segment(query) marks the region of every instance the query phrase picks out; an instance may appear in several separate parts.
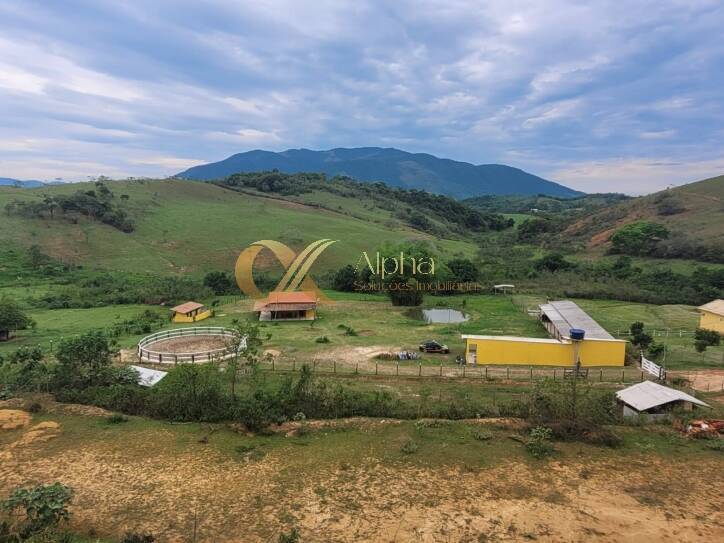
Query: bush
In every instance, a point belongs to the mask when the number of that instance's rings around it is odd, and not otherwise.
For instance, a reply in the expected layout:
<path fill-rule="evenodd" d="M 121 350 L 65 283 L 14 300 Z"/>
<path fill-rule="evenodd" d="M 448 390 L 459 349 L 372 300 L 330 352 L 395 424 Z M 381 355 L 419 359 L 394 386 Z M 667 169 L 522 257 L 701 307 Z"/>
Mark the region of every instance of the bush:
<path fill-rule="evenodd" d="M 539 459 L 551 455 L 555 450 L 550 440 L 552 439 L 553 433 L 552 429 L 540 426 L 532 429 L 528 439 L 525 443 L 526 450 L 533 456 Z"/>
<path fill-rule="evenodd" d="M 413 454 L 417 452 L 419 447 L 413 440 L 409 439 L 401 445 L 400 451 L 405 454 Z"/>
<path fill-rule="evenodd" d="M 123 537 L 119 543 L 155 543 L 156 537 L 148 533 L 143 533 L 127 532 Z"/>
<path fill-rule="evenodd" d="M 493 439 L 493 434 L 480 428 L 475 428 L 472 432 L 472 437 L 479 441 L 487 441 Z"/>
<path fill-rule="evenodd" d="M 25 526 L 23 532 L 26 536 L 57 525 L 62 521 L 66 521 L 71 517 L 68 508 L 73 496 L 73 490 L 69 487 L 57 482 L 50 485 L 39 485 L 32 488 L 18 488 L 14 490 L 3 504 L 3 508 L 12 514 L 20 510 L 25 514 Z"/>
<path fill-rule="evenodd" d="M 296 527 L 293 527 L 290 532 L 286 534 L 284 533 L 280 534 L 278 540 L 279 543 L 299 543 L 301 539 L 300 533 Z"/>
<path fill-rule="evenodd" d="M 315 339 L 315 342 L 318 343 L 323 344 L 330 343 L 330 341 L 328 337 L 327 336 L 323 336 Z"/>
<path fill-rule="evenodd" d="M 105 418 L 108 424 L 114 424 L 112 425 L 119 424 L 129 422 L 130 419 L 122 414 L 115 413 Z"/>

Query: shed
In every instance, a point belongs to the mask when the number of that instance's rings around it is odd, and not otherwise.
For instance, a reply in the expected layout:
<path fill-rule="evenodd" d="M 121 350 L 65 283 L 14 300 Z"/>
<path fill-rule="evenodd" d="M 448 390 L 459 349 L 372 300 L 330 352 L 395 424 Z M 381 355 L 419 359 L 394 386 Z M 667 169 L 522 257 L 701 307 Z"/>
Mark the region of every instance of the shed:
<path fill-rule="evenodd" d="M 712 301 L 697 308 L 700 314 L 700 320 L 699 327 L 706 330 L 715 331 L 721 334 L 724 334 L 724 299 L 718 299 Z"/>
<path fill-rule="evenodd" d="M 317 298 L 314 292 L 288 292 L 277 291 L 269 293 L 266 299 L 256 301 L 254 305 L 253 311 L 259 313 L 259 320 L 263 321 L 296 320 L 312 320 L 316 319 Z"/>
<path fill-rule="evenodd" d="M 211 312 L 203 304 L 196 302 L 190 301 L 172 308 L 171 309 L 173 322 L 182 323 L 193 323 L 207 318 L 211 316 Z"/>
<path fill-rule="evenodd" d="M 708 404 L 680 390 L 675 389 L 650 381 L 643 381 L 621 390 L 616 393 L 616 397 L 623 407 L 623 413 L 624 417 L 642 416 L 652 419 L 664 418 L 668 417 L 673 409 L 679 407 L 689 411 L 696 407 L 710 407 Z"/>

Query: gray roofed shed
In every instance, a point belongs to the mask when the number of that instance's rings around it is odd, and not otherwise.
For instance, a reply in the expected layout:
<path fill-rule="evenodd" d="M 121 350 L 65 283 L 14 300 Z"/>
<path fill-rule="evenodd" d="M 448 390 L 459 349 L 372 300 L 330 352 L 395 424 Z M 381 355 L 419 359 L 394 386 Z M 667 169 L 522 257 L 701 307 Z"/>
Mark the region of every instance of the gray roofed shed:
<path fill-rule="evenodd" d="M 689 402 L 695 405 L 706 407 L 710 407 L 708 404 L 682 391 L 661 385 L 652 381 L 644 381 L 618 391 L 615 396 L 622 402 L 639 412 L 642 412 L 677 401 Z"/>
<path fill-rule="evenodd" d="M 549 330 L 558 339 L 569 338 L 570 334 L 570 329 L 584 329 L 586 339 L 595 339 L 614 340 L 615 338 L 609 333 L 589 315 L 573 302 L 568 300 L 552 301 L 546 304 L 539 305 L 543 316 L 545 316 L 555 330 Z"/>

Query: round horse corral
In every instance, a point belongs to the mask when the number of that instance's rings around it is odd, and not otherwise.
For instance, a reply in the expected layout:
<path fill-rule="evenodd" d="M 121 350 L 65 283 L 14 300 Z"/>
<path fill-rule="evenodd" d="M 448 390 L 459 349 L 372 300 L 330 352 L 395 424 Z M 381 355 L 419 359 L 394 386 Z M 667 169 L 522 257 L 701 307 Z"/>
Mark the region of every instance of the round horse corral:
<path fill-rule="evenodd" d="M 201 363 L 223 360 L 234 356 L 236 348 L 244 348 L 244 341 L 239 342 L 232 330 L 220 327 L 193 327 L 191 328 L 180 328 L 158 332 L 145 337 L 139 341 L 137 353 L 140 361 L 145 362 L 165 364 L 190 363 Z"/>

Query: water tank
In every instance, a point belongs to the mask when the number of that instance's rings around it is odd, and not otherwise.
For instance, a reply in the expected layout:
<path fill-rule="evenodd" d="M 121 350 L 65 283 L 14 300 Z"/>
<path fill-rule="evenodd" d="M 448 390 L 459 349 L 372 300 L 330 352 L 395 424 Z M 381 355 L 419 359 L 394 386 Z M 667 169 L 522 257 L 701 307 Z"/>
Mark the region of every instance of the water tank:
<path fill-rule="evenodd" d="M 581 329 L 577 329 L 573 328 L 575 329 L 570 329 L 569 334 L 570 339 L 576 341 L 580 341 L 584 339 L 585 335 L 585 330 Z"/>

